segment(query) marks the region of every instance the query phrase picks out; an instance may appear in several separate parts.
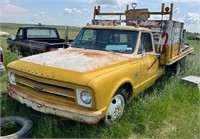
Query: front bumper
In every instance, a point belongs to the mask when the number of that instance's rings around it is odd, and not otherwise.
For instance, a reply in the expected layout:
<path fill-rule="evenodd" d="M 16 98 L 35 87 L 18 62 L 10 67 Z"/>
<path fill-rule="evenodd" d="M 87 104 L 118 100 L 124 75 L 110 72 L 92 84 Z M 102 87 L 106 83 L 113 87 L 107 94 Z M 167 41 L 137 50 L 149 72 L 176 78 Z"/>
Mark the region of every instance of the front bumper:
<path fill-rule="evenodd" d="M 25 104 L 35 110 L 43 113 L 56 115 L 62 117 L 73 120 L 90 124 L 93 124 L 98 123 L 101 118 L 102 112 L 100 111 L 92 111 L 82 110 L 77 108 L 73 108 L 68 106 L 64 106 L 60 104 L 56 104 L 48 101 L 36 98 L 32 96 L 28 95 L 24 93 L 19 89 L 15 88 L 16 87 L 8 83 L 7 88 L 8 92 L 11 97 L 18 101 L 22 104 Z"/>

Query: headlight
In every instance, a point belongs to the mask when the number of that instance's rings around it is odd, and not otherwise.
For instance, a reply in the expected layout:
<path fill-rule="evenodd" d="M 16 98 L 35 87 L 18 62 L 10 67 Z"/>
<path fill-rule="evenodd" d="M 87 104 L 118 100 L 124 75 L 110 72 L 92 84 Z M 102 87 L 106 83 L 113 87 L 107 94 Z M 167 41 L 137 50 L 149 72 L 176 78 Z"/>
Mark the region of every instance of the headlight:
<path fill-rule="evenodd" d="M 83 89 L 78 89 L 80 88 L 76 89 L 77 103 L 80 105 L 88 107 L 92 107 L 92 96 L 89 90 Z"/>
<path fill-rule="evenodd" d="M 81 100 L 86 104 L 90 104 L 91 102 L 91 94 L 87 91 L 82 91 L 80 95 L 81 95 Z"/>
<path fill-rule="evenodd" d="M 16 83 L 15 74 L 13 72 L 9 71 L 8 74 L 9 72 L 9 77 L 10 83 L 16 85 Z"/>

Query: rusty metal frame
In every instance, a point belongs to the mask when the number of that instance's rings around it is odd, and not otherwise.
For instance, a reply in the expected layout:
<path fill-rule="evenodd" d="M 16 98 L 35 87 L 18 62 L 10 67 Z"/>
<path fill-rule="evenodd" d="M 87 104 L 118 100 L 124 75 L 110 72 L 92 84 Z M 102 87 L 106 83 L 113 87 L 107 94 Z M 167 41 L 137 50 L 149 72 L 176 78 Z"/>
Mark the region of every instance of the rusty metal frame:
<path fill-rule="evenodd" d="M 169 18 L 169 20 L 172 20 L 173 13 L 173 9 L 174 5 L 172 2 L 170 6 L 170 11 L 166 12 L 168 11 L 165 11 L 165 5 L 166 4 L 162 3 L 161 11 L 159 12 L 143 12 L 135 11 L 134 15 L 163 15 L 161 16 L 166 15 L 170 15 Z M 129 5 L 127 5 L 126 10 L 125 12 L 121 12 L 111 13 L 107 12 L 109 13 L 103 12 L 105 13 L 101 12 L 101 8 L 100 6 L 96 7 L 95 5 L 94 10 L 93 21 L 96 20 L 96 16 L 98 15 L 105 16 L 116 15 L 120 16 L 120 20 L 121 20 L 121 16 L 124 15 L 128 15 Z"/>

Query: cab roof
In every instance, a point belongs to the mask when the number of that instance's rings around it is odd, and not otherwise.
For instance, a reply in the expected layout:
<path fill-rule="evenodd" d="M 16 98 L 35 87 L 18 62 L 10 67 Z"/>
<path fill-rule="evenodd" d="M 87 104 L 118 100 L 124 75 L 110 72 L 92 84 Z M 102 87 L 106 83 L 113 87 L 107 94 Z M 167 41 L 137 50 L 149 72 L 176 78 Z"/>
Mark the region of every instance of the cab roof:
<path fill-rule="evenodd" d="M 129 30 L 134 31 L 152 31 L 150 29 L 141 27 L 129 26 L 109 26 L 105 25 L 107 26 L 97 25 L 89 25 L 82 28 L 95 29 L 112 29 L 116 30 L 114 29 L 119 30 L 124 30 L 131 31 Z"/>

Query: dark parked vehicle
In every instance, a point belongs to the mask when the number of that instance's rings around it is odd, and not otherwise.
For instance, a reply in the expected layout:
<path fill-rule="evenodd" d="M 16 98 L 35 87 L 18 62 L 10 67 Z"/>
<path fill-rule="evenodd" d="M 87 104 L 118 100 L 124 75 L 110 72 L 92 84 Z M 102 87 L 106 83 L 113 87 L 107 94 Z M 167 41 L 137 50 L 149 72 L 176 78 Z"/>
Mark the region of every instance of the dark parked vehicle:
<path fill-rule="evenodd" d="M 17 32 L 16 36 L 12 35 L 11 36 L 11 37 L 7 39 L 8 47 L 9 50 L 14 53 L 18 53 L 19 55 L 26 56 L 32 55 L 45 52 L 61 49 L 67 48 L 68 47 L 68 43 L 66 43 L 64 39 L 60 39 L 60 37 L 56 28 L 51 27 L 37 26 L 30 26 L 28 27 L 20 27 Z"/>

